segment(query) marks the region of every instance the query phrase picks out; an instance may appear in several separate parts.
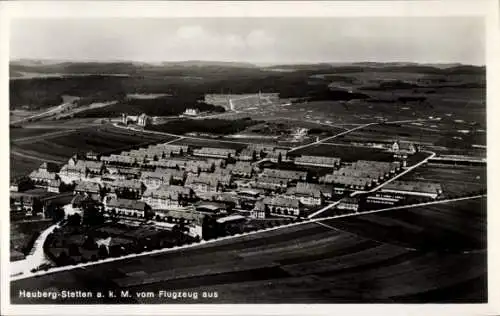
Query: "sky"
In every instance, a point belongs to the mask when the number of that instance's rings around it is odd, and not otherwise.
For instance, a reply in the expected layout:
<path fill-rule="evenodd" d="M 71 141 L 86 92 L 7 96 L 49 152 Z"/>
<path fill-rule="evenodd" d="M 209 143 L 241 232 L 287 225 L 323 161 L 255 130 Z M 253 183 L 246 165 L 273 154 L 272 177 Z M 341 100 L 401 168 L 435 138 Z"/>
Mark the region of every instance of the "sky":
<path fill-rule="evenodd" d="M 322 18 L 156 18 L 18 19 L 12 20 L 10 27 L 10 59 L 43 59 L 85 61 L 105 61 L 122 60 L 146 62 L 197 60 L 249 62 L 259 64 L 279 64 L 333 62 L 410 62 L 433 63 L 457 63 L 481 65 L 485 64 L 485 31 L 484 20 L 479 17 L 330 17 Z"/>

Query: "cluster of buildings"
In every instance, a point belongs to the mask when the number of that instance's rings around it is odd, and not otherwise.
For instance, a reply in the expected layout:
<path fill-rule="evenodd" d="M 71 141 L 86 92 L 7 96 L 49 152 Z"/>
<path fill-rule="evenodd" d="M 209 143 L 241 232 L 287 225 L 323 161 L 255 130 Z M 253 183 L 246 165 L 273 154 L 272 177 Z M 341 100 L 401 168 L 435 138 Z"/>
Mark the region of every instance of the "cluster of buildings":
<path fill-rule="evenodd" d="M 141 114 L 136 116 L 129 115 L 122 113 L 121 119 L 121 123 L 125 125 L 131 124 L 135 124 L 142 127 L 146 127 L 147 125 L 151 124 L 152 120 L 152 118 L 146 114 L 144 113 Z"/>
<path fill-rule="evenodd" d="M 45 188 L 52 192 L 59 192 L 61 186 L 72 188 L 75 198 L 72 205 L 77 206 L 80 201 L 92 200 L 102 204 L 107 215 L 132 220 L 166 219 L 174 223 L 179 221 L 188 225 L 190 233 L 199 234 L 204 216 L 226 217 L 237 211 L 241 215 L 254 218 L 279 217 L 297 218 L 305 216 L 305 211 L 320 207 L 327 202 L 355 191 L 367 191 L 399 173 L 403 167 L 401 162 L 385 162 L 362 160 L 351 163 L 342 162 L 340 158 L 308 155 L 290 157 L 286 149 L 260 145 L 251 145 L 239 150 L 224 148 L 194 148 L 190 146 L 163 143 L 107 155 L 90 152 L 83 155 L 73 155 L 62 168 L 49 164 L 43 164 L 29 175 L 27 180 L 36 186 Z M 443 192 L 438 184 L 394 181 L 370 197 L 370 202 L 386 204 L 390 201 L 396 202 L 409 193 L 434 198 Z M 336 208 L 358 211 L 359 200 L 345 198 Z M 324 176 L 312 179 L 310 172 L 314 169 L 323 170 Z M 287 162 L 287 170 L 279 168 L 281 162 Z M 198 203 L 204 203 L 202 211 Z M 266 168 L 260 165 L 266 161 Z M 232 217 L 223 221 L 231 221 Z"/>
<path fill-rule="evenodd" d="M 384 162 L 374 161 L 360 160 L 342 167 L 319 179 L 319 183 L 333 184 L 335 187 L 335 193 L 341 194 L 347 191 L 361 191 L 370 189 L 374 187 L 393 176 L 400 171 L 402 167 L 401 162 Z"/>

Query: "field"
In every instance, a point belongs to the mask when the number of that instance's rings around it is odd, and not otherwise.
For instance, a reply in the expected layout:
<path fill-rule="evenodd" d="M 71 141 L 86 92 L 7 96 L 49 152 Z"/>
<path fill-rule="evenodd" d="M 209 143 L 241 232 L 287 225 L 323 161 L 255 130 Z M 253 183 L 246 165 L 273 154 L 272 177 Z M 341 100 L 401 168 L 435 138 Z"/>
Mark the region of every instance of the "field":
<path fill-rule="evenodd" d="M 27 137 L 38 136 L 42 136 L 46 134 L 51 134 L 51 133 L 59 131 L 58 129 L 54 128 L 47 129 L 25 128 L 10 128 L 9 133 L 10 140 L 13 141 Z"/>
<path fill-rule="evenodd" d="M 24 175 L 36 168 L 45 161 L 50 161 L 60 163 L 64 163 L 73 155 L 77 153 L 84 153 L 91 150 L 97 152 L 106 153 L 128 149 L 133 146 L 155 142 L 160 142 L 169 141 L 176 138 L 161 135 L 137 132 L 121 129 L 111 126 L 100 126 L 96 128 L 86 128 L 75 131 L 59 136 L 42 139 L 38 138 L 32 141 L 23 141 L 18 143 L 15 141 L 11 141 L 11 179 L 21 175 Z"/>
<path fill-rule="evenodd" d="M 454 166 L 448 165 L 426 164 L 428 165 L 421 166 L 401 177 L 400 180 L 407 181 L 424 181 L 440 183 L 443 189 L 443 193 L 444 197 L 448 197 L 463 196 L 469 194 L 475 193 L 482 190 L 486 190 L 487 186 L 487 171 L 486 166 Z"/>
<path fill-rule="evenodd" d="M 314 145 L 294 151 L 292 154 L 293 156 L 306 155 L 313 155 L 333 157 L 339 157 L 343 161 L 350 162 L 360 160 L 389 161 L 392 161 L 393 157 L 392 153 L 386 152 L 380 149 L 368 148 L 363 147 L 341 146 L 323 143 L 323 144 Z"/>
<path fill-rule="evenodd" d="M 486 251 L 486 198 L 477 198 L 468 200 L 451 202 L 412 208 L 382 212 L 377 213 L 325 221 L 325 223 L 338 229 L 359 235 L 367 238 L 374 239 L 404 247 L 425 251 L 434 251 L 460 253 L 467 251 Z"/>
<path fill-rule="evenodd" d="M 156 303 L 341 303 L 377 302 L 382 303 L 406 303 L 484 302 L 486 297 L 485 212 L 479 205 L 485 201 L 472 200 L 438 207 L 424 208 L 325 221 L 326 226 L 310 223 L 281 230 L 210 244 L 201 245 L 193 249 L 132 259 L 59 273 L 57 279 L 50 275 L 11 283 L 11 291 L 16 294 L 18 289 L 74 288 L 97 289 L 129 289 L 132 294 L 137 291 L 154 291 L 169 289 L 192 291 L 218 291 L 218 299 L 209 300 L 200 298 L 196 301 L 189 299 L 167 300 L 158 298 L 138 299 L 133 297 L 119 301 L 109 300 L 105 302 Z M 13 295 L 13 303 L 29 303 Z M 78 301 L 65 300 L 59 303 L 70 303 Z M 107 275 L 106 281 L 102 280 L 101 275 Z M 92 303 L 91 299 L 79 303 Z M 42 303 L 55 303 L 49 300 Z"/>
<path fill-rule="evenodd" d="M 188 138 L 184 138 L 173 142 L 170 144 L 177 145 L 187 145 L 195 147 L 206 147 L 223 148 L 234 149 L 239 150 L 244 148 L 248 145 L 243 141 L 239 142 L 238 140 L 232 141 L 227 141 L 214 139 Z"/>
<path fill-rule="evenodd" d="M 27 255 L 31 249 L 32 246 L 35 240 L 38 236 L 40 232 L 44 230 L 53 224 L 51 220 L 46 220 L 40 219 L 27 222 L 15 222 L 11 223 L 10 228 L 10 250 L 13 251 L 13 250 L 21 252 Z"/>

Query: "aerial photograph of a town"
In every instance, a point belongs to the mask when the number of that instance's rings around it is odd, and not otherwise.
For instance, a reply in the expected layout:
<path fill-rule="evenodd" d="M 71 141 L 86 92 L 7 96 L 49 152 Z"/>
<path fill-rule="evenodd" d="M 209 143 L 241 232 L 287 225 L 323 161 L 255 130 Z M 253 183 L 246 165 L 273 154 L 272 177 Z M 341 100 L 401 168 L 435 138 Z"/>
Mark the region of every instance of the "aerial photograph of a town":
<path fill-rule="evenodd" d="M 10 304 L 135 304 L 484 303 L 488 301 L 487 242 L 486 75 L 484 21 L 482 17 L 434 17 L 208 18 L 175 18 L 13 19 L 10 26 L 9 99 L 10 179 Z"/>

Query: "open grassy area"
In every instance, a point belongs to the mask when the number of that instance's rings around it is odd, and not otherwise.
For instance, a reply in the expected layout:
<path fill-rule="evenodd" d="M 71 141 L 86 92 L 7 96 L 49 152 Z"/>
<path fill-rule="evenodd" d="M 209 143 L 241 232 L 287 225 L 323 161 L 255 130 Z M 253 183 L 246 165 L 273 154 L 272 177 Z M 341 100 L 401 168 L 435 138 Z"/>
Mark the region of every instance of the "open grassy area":
<path fill-rule="evenodd" d="M 66 134 L 46 139 L 37 139 L 33 142 L 29 141 L 17 143 L 11 143 L 11 178 L 26 174 L 39 166 L 45 160 L 63 163 L 73 155 L 77 153 L 84 153 L 92 150 L 96 152 L 105 153 L 124 150 L 128 149 L 134 146 L 145 145 L 154 142 L 165 142 L 176 138 L 172 137 L 121 129 L 107 125 L 96 128 L 88 128 L 79 130 Z"/>
<path fill-rule="evenodd" d="M 424 251 L 432 250 L 442 252 L 452 252 L 459 253 L 463 251 L 478 250 L 486 250 L 486 198 L 472 199 L 398 210 L 390 211 L 325 221 L 325 223 L 338 229 L 391 244 L 418 249 Z"/>
<path fill-rule="evenodd" d="M 301 149 L 297 150 L 292 153 L 293 156 L 308 155 L 312 155 L 334 157 L 339 157 L 342 161 L 351 162 L 359 160 L 389 161 L 392 161 L 393 157 L 392 153 L 386 152 L 380 149 L 360 147 L 345 146 L 341 146 L 324 143 L 322 144 L 314 145 Z"/>
<path fill-rule="evenodd" d="M 461 165 L 455 166 L 449 165 L 427 164 L 427 165 L 419 167 L 401 177 L 400 180 L 407 181 L 424 181 L 440 183 L 443 189 L 443 193 L 444 197 L 453 197 L 463 195 L 471 194 L 482 190 L 486 190 L 487 186 L 487 170 L 486 166 L 467 166 Z"/>
<path fill-rule="evenodd" d="M 40 220 L 35 220 L 14 222 L 10 224 L 10 250 L 22 252 L 24 255 L 28 255 L 32 247 L 34 242 L 41 232 L 53 224 L 52 220 L 38 219 Z"/>
<path fill-rule="evenodd" d="M 184 138 L 177 141 L 172 142 L 173 145 L 187 145 L 195 147 L 205 147 L 224 148 L 235 149 L 237 150 L 245 148 L 248 145 L 243 141 L 239 142 L 238 140 L 231 141 L 227 141 L 214 139 L 210 139 L 188 138 Z"/>
<path fill-rule="evenodd" d="M 138 291 L 158 291 L 164 288 L 191 291 L 218 291 L 218 299 L 201 299 L 196 301 L 186 299 L 168 300 L 158 298 L 140 299 L 133 297 L 113 302 L 142 303 L 343 303 L 377 302 L 382 303 L 407 302 L 485 302 L 485 273 L 486 262 L 484 253 L 461 253 L 445 251 L 440 248 L 417 250 L 407 249 L 397 244 L 397 240 L 405 237 L 395 223 L 389 227 L 395 231 L 389 234 L 383 232 L 388 228 L 372 230 L 369 225 L 349 232 L 310 223 L 289 228 L 199 246 L 195 248 L 137 258 L 58 273 L 56 279 L 52 274 L 34 279 L 16 281 L 11 284 L 11 292 L 16 293 L 18 289 L 71 288 L 100 289 L 104 287 L 117 290 L 129 289 L 132 295 Z M 64 300 L 59 303 L 91 303 L 96 300 L 75 300 Z M 444 216 L 435 225 L 449 226 L 448 218 Z M 12 296 L 13 303 L 29 303 L 29 300 Z M 51 299 L 40 303 L 55 303 Z M 337 225 L 331 220 L 327 225 Z M 106 280 L 102 280 L 102 275 L 107 275 Z M 384 234 L 390 237 L 382 240 Z M 440 295 L 430 295 L 438 291 Z M 454 243 L 448 239 L 446 243 Z"/>
<path fill-rule="evenodd" d="M 25 128 L 10 128 L 9 131 L 9 136 L 11 141 L 15 141 L 15 140 L 27 137 L 35 136 L 39 136 L 51 133 L 56 132 L 59 130 L 56 128 L 45 129 Z"/>

